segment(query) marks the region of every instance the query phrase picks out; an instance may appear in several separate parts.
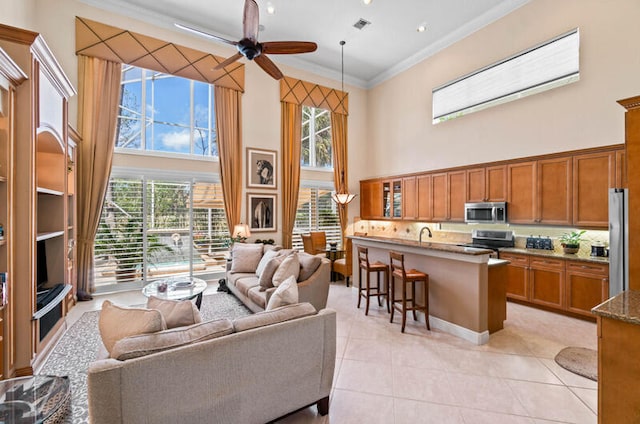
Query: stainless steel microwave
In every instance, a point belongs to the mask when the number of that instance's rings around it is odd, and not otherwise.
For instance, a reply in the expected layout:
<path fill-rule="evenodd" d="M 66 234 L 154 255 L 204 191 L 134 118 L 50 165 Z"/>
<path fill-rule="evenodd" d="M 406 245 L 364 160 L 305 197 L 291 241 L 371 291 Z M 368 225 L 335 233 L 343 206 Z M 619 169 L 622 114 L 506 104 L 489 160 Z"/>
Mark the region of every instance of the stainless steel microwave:
<path fill-rule="evenodd" d="M 506 202 L 484 202 L 482 203 L 465 203 L 465 223 L 507 223 L 507 209 Z"/>

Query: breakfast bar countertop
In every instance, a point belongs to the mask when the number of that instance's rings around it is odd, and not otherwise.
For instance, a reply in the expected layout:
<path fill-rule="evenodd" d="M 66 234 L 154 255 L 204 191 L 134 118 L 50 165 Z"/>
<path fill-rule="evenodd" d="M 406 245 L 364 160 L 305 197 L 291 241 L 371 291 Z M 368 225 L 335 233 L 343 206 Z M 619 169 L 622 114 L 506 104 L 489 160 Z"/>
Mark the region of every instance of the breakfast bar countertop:
<path fill-rule="evenodd" d="M 415 240 L 377 236 L 348 236 L 354 239 L 368 240 L 411 247 L 416 247 L 433 250 L 451 253 L 456 253 L 468 255 L 484 255 L 492 253 L 494 251 L 487 249 L 459 246 L 455 244 L 424 241 L 422 242 Z"/>
<path fill-rule="evenodd" d="M 633 324 L 640 325 L 640 291 L 632 290 L 627 290 L 611 298 L 599 305 L 593 308 L 592 311 L 594 314 L 599 316 L 618 320 Z"/>

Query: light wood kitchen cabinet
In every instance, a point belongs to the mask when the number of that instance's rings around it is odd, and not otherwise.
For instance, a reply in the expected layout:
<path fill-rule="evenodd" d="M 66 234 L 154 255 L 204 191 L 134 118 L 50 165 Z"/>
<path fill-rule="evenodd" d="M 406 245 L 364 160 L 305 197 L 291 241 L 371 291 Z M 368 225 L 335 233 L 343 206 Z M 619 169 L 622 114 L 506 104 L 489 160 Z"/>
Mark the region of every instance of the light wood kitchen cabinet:
<path fill-rule="evenodd" d="M 364 181 L 360 183 L 360 192 L 361 196 L 360 207 L 360 215 L 362 219 L 379 219 L 383 218 L 382 209 L 382 181 Z"/>
<path fill-rule="evenodd" d="M 541 224 L 558 225 L 571 225 L 572 221 L 572 161 L 570 156 L 564 158 L 560 158 L 537 161 L 537 179 L 538 189 L 536 198 L 537 208 L 537 215 L 534 221 Z"/>
<path fill-rule="evenodd" d="M 522 254 L 500 252 L 500 258 L 511 261 L 507 268 L 507 284 L 506 288 L 507 294 L 507 298 L 525 301 L 529 301 L 529 256 Z"/>
<path fill-rule="evenodd" d="M 537 167 L 535 161 L 510 164 L 507 167 L 507 196 L 508 206 L 507 213 L 508 221 L 513 224 L 529 224 L 534 223 L 537 217 L 537 206 L 536 202 L 537 196 Z"/>
<path fill-rule="evenodd" d="M 466 187 L 467 193 L 467 202 L 499 202 L 506 201 L 507 184 L 506 171 L 506 166 L 501 165 L 496 166 L 467 169 Z"/>
<path fill-rule="evenodd" d="M 402 218 L 402 179 L 382 181 L 382 191 L 383 217 L 387 219 L 398 219 Z"/>
<path fill-rule="evenodd" d="M 417 188 L 417 183 L 416 176 L 411 176 L 402 178 L 402 218 L 410 220 L 414 220 L 418 218 Z"/>
<path fill-rule="evenodd" d="M 616 152 L 603 152 L 574 156 L 573 160 L 573 224 L 582 227 L 599 227 L 604 228 L 608 227 L 608 190 L 615 186 L 616 172 Z"/>
<path fill-rule="evenodd" d="M 591 309 L 609 298 L 609 269 L 608 264 L 587 263 L 579 261 L 572 261 L 568 260 L 566 263 L 566 308 L 568 311 L 592 317 Z"/>
<path fill-rule="evenodd" d="M 432 184 L 432 188 L 431 192 L 432 196 L 432 219 L 437 222 L 446 221 L 449 219 L 448 212 L 448 190 L 449 192 L 447 173 L 431 174 Z"/>
<path fill-rule="evenodd" d="M 565 261 L 562 259 L 535 257 L 530 257 L 530 301 L 537 304 L 562 309 L 564 305 L 564 295 Z"/>
<path fill-rule="evenodd" d="M 420 175 L 416 177 L 417 185 L 417 218 L 420 220 L 432 221 L 433 217 L 433 211 L 432 178 L 431 174 L 426 174 L 424 175 Z"/>
<path fill-rule="evenodd" d="M 447 172 L 448 184 L 448 221 L 464 222 L 465 215 L 464 206 L 466 199 L 466 170 Z"/>
<path fill-rule="evenodd" d="M 616 171 L 615 188 L 627 188 L 628 184 L 627 177 L 627 173 L 626 150 L 624 149 L 620 149 L 615 152 L 616 156 Z"/>

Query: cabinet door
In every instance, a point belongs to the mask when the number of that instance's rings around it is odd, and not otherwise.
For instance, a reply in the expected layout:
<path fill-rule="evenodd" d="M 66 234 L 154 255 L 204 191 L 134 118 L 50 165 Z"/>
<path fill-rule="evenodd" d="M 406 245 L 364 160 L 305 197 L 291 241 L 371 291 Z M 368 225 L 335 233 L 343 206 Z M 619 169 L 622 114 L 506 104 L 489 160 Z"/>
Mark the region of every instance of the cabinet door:
<path fill-rule="evenodd" d="M 513 164 L 507 165 L 507 198 L 509 202 L 507 212 L 508 222 L 514 224 L 530 224 L 535 222 L 536 216 L 536 161 Z"/>
<path fill-rule="evenodd" d="M 378 181 L 366 181 L 360 183 L 360 191 L 361 195 L 360 208 L 360 215 L 362 219 L 371 219 L 382 218 L 382 183 Z"/>
<path fill-rule="evenodd" d="M 400 219 L 403 217 L 402 208 L 403 204 L 402 197 L 402 180 L 395 180 L 391 183 L 392 193 L 392 218 L 396 219 Z"/>
<path fill-rule="evenodd" d="M 535 222 L 553 225 L 571 225 L 572 221 L 572 159 L 569 157 L 556 159 L 542 160 L 538 161 L 537 165 L 538 193 L 537 221 Z"/>
<path fill-rule="evenodd" d="M 432 195 L 432 177 L 429 173 L 428 175 L 421 175 L 416 178 L 417 182 L 417 218 L 420 220 L 432 220 L 433 216 L 432 203 L 433 196 Z"/>
<path fill-rule="evenodd" d="M 615 187 L 620 188 L 627 188 L 628 181 L 627 180 L 627 170 L 626 153 L 626 149 L 622 149 L 615 152 L 616 159 L 616 180 Z"/>
<path fill-rule="evenodd" d="M 573 224 L 577 226 L 608 228 L 608 189 L 614 187 L 615 181 L 615 152 L 593 153 L 573 157 L 573 189 L 574 193 L 573 212 Z"/>
<path fill-rule="evenodd" d="M 402 183 L 402 210 L 403 218 L 412 220 L 417 219 L 418 215 L 417 192 L 417 181 L 416 176 L 412 176 L 403 178 Z"/>
<path fill-rule="evenodd" d="M 449 202 L 448 209 L 448 219 L 451 221 L 464 222 L 465 215 L 464 206 L 466 199 L 466 171 L 460 171 L 450 172 L 447 174 L 448 182 L 448 198 Z"/>
<path fill-rule="evenodd" d="M 560 259 L 550 259 L 544 258 L 530 257 L 530 270 L 529 274 L 530 282 L 530 301 L 542 305 L 555 308 L 562 309 L 564 305 L 564 281 L 565 273 L 564 260 Z"/>
<path fill-rule="evenodd" d="M 432 174 L 432 207 L 433 213 L 431 218 L 435 221 L 448 221 L 448 180 L 446 173 Z"/>
<path fill-rule="evenodd" d="M 485 198 L 491 202 L 502 202 L 506 201 L 507 186 L 506 167 L 505 165 L 487 167 L 485 171 L 486 187 L 486 193 Z"/>
<path fill-rule="evenodd" d="M 483 202 L 487 201 L 486 190 L 485 168 L 476 168 L 467 170 L 467 202 Z"/>
<path fill-rule="evenodd" d="M 575 261 L 567 261 L 566 266 L 566 310 L 591 317 L 593 317 L 591 309 L 609 298 L 609 291 L 608 268 L 608 264 L 593 264 Z"/>
<path fill-rule="evenodd" d="M 507 281 L 506 290 L 508 298 L 516 299 L 526 301 L 528 300 L 529 286 L 529 272 L 528 268 L 529 262 L 529 257 L 526 255 L 521 255 L 517 254 L 500 252 L 500 259 L 505 259 L 511 261 L 507 266 Z"/>

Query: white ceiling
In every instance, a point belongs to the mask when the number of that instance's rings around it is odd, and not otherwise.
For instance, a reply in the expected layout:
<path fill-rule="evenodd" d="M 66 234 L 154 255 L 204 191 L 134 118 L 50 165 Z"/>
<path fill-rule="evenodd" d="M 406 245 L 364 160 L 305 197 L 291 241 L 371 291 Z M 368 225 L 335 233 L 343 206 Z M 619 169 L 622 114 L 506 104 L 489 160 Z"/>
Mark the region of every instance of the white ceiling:
<path fill-rule="evenodd" d="M 259 41 L 312 41 L 318 44 L 317 52 L 297 55 L 270 55 L 272 61 L 293 66 L 340 80 L 341 61 L 339 40 L 345 40 L 344 55 L 345 82 L 362 87 L 371 87 L 408 68 L 518 8 L 531 0 L 374 0 L 367 6 L 360 0 L 257 0 L 260 10 L 260 23 L 265 29 L 259 33 Z M 242 33 L 243 0 L 79 0 L 94 6 L 179 31 L 172 25 L 177 22 L 232 40 L 240 40 Z M 360 17 L 372 23 L 360 31 L 352 26 Z M 268 1 L 275 6 L 275 15 L 266 14 L 266 6 Z M 427 30 L 421 33 L 416 30 L 419 23 L 426 23 Z"/>

